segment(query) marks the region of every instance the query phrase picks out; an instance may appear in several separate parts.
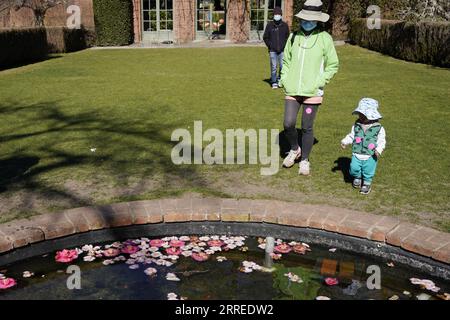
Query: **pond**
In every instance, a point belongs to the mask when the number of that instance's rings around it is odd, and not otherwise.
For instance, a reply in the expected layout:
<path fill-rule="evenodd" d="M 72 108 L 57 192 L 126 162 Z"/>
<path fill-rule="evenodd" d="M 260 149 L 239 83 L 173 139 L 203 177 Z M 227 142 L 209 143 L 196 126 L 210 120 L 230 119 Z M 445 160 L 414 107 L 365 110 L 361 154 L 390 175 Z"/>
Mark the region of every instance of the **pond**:
<path fill-rule="evenodd" d="M 0 267 L 0 299 L 184 299 L 192 300 L 203 299 L 309 299 L 392 299 L 449 299 L 450 282 L 417 271 L 412 268 L 380 258 L 363 256 L 340 249 L 274 238 L 274 248 L 272 252 L 272 240 L 254 237 L 222 235 L 196 236 L 189 235 L 158 238 L 142 238 L 84 246 L 41 255 Z M 373 288 L 378 280 L 380 289 Z"/>

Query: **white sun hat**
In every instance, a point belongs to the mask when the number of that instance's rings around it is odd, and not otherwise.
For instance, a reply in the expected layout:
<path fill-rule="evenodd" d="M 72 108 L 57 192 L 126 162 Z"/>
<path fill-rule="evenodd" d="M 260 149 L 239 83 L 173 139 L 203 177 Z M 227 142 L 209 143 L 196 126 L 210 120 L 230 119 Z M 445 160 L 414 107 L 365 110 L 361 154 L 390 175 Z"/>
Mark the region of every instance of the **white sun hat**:
<path fill-rule="evenodd" d="M 361 113 L 362 114 L 369 120 L 377 120 L 382 118 L 382 116 L 379 112 L 378 110 L 379 104 L 377 100 L 370 98 L 364 98 L 360 100 L 360 101 L 357 108 L 353 111 L 353 114 Z"/>
<path fill-rule="evenodd" d="M 327 14 L 322 12 L 323 6 L 323 4 L 321 0 L 307 0 L 303 6 L 302 10 L 297 14 L 295 16 L 303 20 L 311 21 L 315 21 L 326 22 L 329 20 L 330 16 Z"/>

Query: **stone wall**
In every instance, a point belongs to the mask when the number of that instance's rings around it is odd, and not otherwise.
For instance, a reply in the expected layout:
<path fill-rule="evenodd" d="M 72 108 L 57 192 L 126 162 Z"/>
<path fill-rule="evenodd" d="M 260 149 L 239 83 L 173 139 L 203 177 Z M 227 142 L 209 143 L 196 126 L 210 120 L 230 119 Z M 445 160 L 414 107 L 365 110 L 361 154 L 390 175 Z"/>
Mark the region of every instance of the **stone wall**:
<path fill-rule="evenodd" d="M 7 10 L 2 13 L 0 17 L 0 27 L 6 28 L 13 27 L 30 27 L 34 26 L 34 15 L 31 9 L 23 8 L 17 11 L 12 8 L 9 11 Z M 72 5 L 78 5 L 81 9 L 81 24 L 87 28 L 94 28 L 94 22 L 93 5 L 92 0 L 69 0 L 67 6 Z M 48 10 L 46 15 L 45 22 L 45 26 L 64 26 L 70 14 L 66 13 L 66 7 L 59 5 Z"/>
<path fill-rule="evenodd" d="M 173 13 L 174 23 L 173 27 L 174 37 L 174 41 L 177 43 L 183 43 L 190 42 L 195 40 L 195 16 L 196 0 L 175 0 L 173 3 Z"/>

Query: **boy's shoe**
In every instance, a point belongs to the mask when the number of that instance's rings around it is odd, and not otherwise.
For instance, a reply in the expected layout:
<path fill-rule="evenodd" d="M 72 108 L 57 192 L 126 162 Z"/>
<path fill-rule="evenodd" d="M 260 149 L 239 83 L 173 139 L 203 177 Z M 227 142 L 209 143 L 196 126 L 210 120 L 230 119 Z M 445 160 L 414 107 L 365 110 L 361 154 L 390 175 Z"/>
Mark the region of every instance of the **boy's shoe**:
<path fill-rule="evenodd" d="M 362 194 L 365 194 L 366 195 L 370 193 L 371 189 L 371 185 L 363 184 L 363 185 L 360 190 L 361 195 Z"/>
<path fill-rule="evenodd" d="M 299 165 L 299 174 L 302 175 L 310 175 L 310 164 L 308 160 L 302 160 Z"/>
<path fill-rule="evenodd" d="M 277 83 L 273 83 L 272 85 L 272 89 L 278 89 L 278 84 Z"/>
<path fill-rule="evenodd" d="M 357 178 L 356 177 L 353 181 L 352 186 L 353 184 L 353 188 L 361 188 L 361 186 L 362 180 Z"/>
<path fill-rule="evenodd" d="M 291 150 L 289 152 L 286 158 L 284 159 L 283 164 L 284 167 L 288 168 L 292 167 L 295 163 L 295 161 L 299 159 L 301 155 L 301 148 L 299 147 L 297 151 Z"/>

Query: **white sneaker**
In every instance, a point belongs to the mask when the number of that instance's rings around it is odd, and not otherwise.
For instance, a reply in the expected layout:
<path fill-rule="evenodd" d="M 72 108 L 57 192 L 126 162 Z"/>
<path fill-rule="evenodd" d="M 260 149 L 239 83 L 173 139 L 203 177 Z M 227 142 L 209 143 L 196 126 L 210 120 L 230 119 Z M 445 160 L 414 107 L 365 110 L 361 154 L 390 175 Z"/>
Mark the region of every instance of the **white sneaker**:
<path fill-rule="evenodd" d="M 283 164 L 284 167 L 288 168 L 292 167 L 295 163 L 296 160 L 300 158 L 301 154 L 301 148 L 299 147 L 297 151 L 291 150 L 289 152 L 286 158 L 284 159 Z"/>
<path fill-rule="evenodd" d="M 308 160 L 302 160 L 299 165 L 299 174 L 302 175 L 310 175 L 310 164 Z"/>

